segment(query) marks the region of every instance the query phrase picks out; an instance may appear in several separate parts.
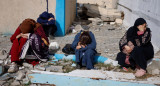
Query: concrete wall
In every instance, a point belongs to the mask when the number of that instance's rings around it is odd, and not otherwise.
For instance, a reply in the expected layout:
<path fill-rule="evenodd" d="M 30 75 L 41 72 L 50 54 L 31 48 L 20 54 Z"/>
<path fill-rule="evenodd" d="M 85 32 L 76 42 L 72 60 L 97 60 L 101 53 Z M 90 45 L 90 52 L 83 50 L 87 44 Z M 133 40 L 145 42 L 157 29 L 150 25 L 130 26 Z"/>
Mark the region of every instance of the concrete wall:
<path fill-rule="evenodd" d="M 66 9 L 65 14 L 65 18 L 66 16 L 65 23 L 65 29 L 66 27 L 65 32 L 67 32 L 70 25 L 71 25 L 75 18 L 76 14 L 76 0 L 66 0 L 66 4 L 65 8 L 66 6 L 65 11 Z"/>
<path fill-rule="evenodd" d="M 152 42 L 154 46 L 155 52 L 157 52 L 160 48 L 160 28 L 159 30 L 160 24 L 160 0 L 119 0 L 118 5 L 119 3 L 118 8 L 119 10 L 124 11 L 124 13 L 125 15 L 123 24 L 129 27 L 132 26 L 137 18 L 141 17 L 145 19 L 146 19 L 146 20 L 148 24 L 149 28 L 151 28 L 152 32 Z"/>
<path fill-rule="evenodd" d="M 0 32 L 4 32 L 4 33 L 6 32 L 13 33 L 18 26 L 23 20 L 27 18 L 31 18 L 36 20 L 38 18 L 39 14 L 40 14 L 44 11 L 46 11 L 47 4 L 46 0 L 1 0 L 0 5 Z M 56 0 L 48 0 L 49 2 L 49 12 L 53 13 L 55 16 Z"/>
<path fill-rule="evenodd" d="M 91 4 L 104 5 L 107 7 L 105 8 L 117 8 L 117 4 L 116 4 L 118 0 L 77 0 L 77 4 L 78 3 L 88 4 L 87 3 Z"/>

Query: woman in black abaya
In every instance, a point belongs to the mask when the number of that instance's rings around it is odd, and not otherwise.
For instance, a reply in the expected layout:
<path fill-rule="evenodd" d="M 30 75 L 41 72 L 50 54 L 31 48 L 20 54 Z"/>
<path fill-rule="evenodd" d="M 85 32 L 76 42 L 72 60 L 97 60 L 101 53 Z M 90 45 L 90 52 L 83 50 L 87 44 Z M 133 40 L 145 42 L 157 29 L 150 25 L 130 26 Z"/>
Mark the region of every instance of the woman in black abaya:
<path fill-rule="evenodd" d="M 147 24 L 145 20 L 142 18 L 138 18 L 135 22 L 134 26 L 130 27 L 123 37 L 121 39 L 119 43 L 120 49 L 121 52 L 119 53 L 118 54 L 116 59 L 121 66 L 126 67 L 132 67 L 136 68 L 136 71 L 135 76 L 138 77 L 143 76 L 146 72 L 147 65 L 147 61 L 153 58 L 154 56 L 154 52 L 153 47 L 151 41 L 151 32 L 150 28 L 147 28 Z"/>

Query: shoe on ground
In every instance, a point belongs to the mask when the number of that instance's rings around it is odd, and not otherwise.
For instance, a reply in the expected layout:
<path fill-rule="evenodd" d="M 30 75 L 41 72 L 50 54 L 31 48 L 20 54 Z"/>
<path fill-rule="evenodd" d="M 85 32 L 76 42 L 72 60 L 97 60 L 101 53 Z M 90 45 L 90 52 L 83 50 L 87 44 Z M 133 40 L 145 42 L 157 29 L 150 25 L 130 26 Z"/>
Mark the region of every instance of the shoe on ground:
<path fill-rule="evenodd" d="M 79 64 L 77 64 L 76 67 L 77 69 L 81 69 L 83 67 Z"/>
<path fill-rule="evenodd" d="M 18 65 L 17 64 L 13 62 L 14 63 L 11 63 L 9 70 L 8 68 L 8 73 L 13 73 L 18 71 Z"/>

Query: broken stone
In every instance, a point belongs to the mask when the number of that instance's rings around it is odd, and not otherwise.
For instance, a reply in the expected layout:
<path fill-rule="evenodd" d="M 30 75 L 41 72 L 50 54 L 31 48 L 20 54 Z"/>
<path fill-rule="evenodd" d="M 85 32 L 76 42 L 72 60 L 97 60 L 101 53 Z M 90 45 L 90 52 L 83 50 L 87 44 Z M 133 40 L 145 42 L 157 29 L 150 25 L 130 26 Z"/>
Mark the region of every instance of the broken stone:
<path fill-rule="evenodd" d="M 67 29 L 67 33 L 71 33 L 73 30 L 74 29 L 75 29 L 73 25 L 71 26 Z"/>
<path fill-rule="evenodd" d="M 108 53 L 108 50 L 105 50 L 104 53 Z"/>
<path fill-rule="evenodd" d="M 33 65 L 28 63 L 23 63 L 23 66 L 32 70 L 33 69 Z"/>
<path fill-rule="evenodd" d="M 26 75 L 31 74 L 33 72 L 29 69 L 25 69 L 26 73 Z"/>
<path fill-rule="evenodd" d="M 7 51 L 6 50 L 2 50 L 1 52 L 0 50 L 1 54 L 0 55 L 7 55 Z"/>
<path fill-rule="evenodd" d="M 115 21 L 115 17 L 111 16 L 101 16 L 101 19 L 106 22 L 108 22 Z"/>
<path fill-rule="evenodd" d="M 7 56 L 5 55 L 0 55 L 0 60 L 2 60 L 6 59 Z"/>
<path fill-rule="evenodd" d="M 106 67 L 101 67 L 101 70 L 104 70 L 102 71 L 106 70 Z"/>
<path fill-rule="evenodd" d="M 51 42 L 49 46 L 49 52 L 50 54 L 54 54 L 60 47 L 58 43 L 56 42 Z"/>
<path fill-rule="evenodd" d="M 117 24 L 122 25 L 123 21 L 122 19 L 116 19 L 115 22 Z"/>
<path fill-rule="evenodd" d="M 2 60 L 0 60 L 0 75 L 1 75 L 6 72 L 6 69 L 4 65 Z"/>
<path fill-rule="evenodd" d="M 16 80 L 22 80 L 25 76 L 25 71 L 18 71 L 18 76 L 17 74 Z"/>
<path fill-rule="evenodd" d="M 119 79 L 117 80 L 122 79 L 135 79 L 135 75 L 132 73 L 127 73 L 117 72 L 109 71 L 105 71 L 103 72 L 107 75 L 106 76 L 111 78 L 112 79 L 116 80 Z"/>
<path fill-rule="evenodd" d="M 120 72 L 122 70 L 120 69 L 115 69 L 114 71 L 116 72 Z"/>
<path fill-rule="evenodd" d="M 62 68 L 64 67 L 62 66 L 49 66 L 51 67 L 47 67 L 46 70 L 46 71 L 53 72 L 63 72 Z"/>
<path fill-rule="evenodd" d="M 81 27 L 85 30 L 89 30 L 89 27 L 86 25 L 82 25 Z"/>
<path fill-rule="evenodd" d="M 74 63 L 70 66 L 75 67 L 76 67 L 76 64 Z"/>
<path fill-rule="evenodd" d="M 34 65 L 34 70 L 38 70 L 43 71 L 47 69 L 45 67 L 40 65 L 36 65 L 35 67 Z"/>
<path fill-rule="evenodd" d="M 28 77 L 26 76 L 27 77 L 22 80 L 23 82 L 23 84 L 28 84 L 30 82 Z"/>
<path fill-rule="evenodd" d="M 74 29 L 73 28 L 72 33 L 76 33 L 78 32 Z"/>
<path fill-rule="evenodd" d="M 95 30 L 96 32 L 100 31 L 100 28 L 96 28 Z"/>
<path fill-rule="evenodd" d="M 16 75 L 16 73 L 11 73 L 13 74 L 7 73 L 3 74 L 0 78 L 0 81 L 2 81 L 10 79 L 15 77 Z"/>
<path fill-rule="evenodd" d="M 32 84 L 29 86 L 38 86 L 36 84 Z"/>
<path fill-rule="evenodd" d="M 58 59 L 53 59 L 55 60 L 51 60 L 54 62 L 58 62 Z"/>
<path fill-rule="evenodd" d="M 15 80 L 11 83 L 11 86 L 19 86 L 20 85 L 19 81 Z"/>
<path fill-rule="evenodd" d="M 12 55 L 7 55 L 6 59 L 4 61 L 4 65 L 10 64 L 11 62 L 11 58 L 10 60 L 11 56 Z"/>
<path fill-rule="evenodd" d="M 88 4 L 83 5 L 88 9 L 87 11 L 87 15 L 91 17 L 95 17 L 106 16 L 111 16 L 111 15 L 116 18 L 121 18 L 121 14 L 122 16 L 121 12 L 116 9 L 112 9 L 108 8 L 110 9 L 104 8 L 96 5 Z"/>
<path fill-rule="evenodd" d="M 0 81 L 0 86 L 4 86 L 2 85 L 7 81 Z"/>
<path fill-rule="evenodd" d="M 160 62 L 155 60 L 152 60 L 152 62 L 149 66 L 148 64 L 147 70 L 149 74 L 152 74 L 152 70 L 157 69 L 159 69 L 160 71 Z"/>
<path fill-rule="evenodd" d="M 103 8 L 107 7 L 106 6 L 104 1 L 100 1 L 98 5 Z"/>
<path fill-rule="evenodd" d="M 159 69 L 155 69 L 153 70 L 152 71 L 152 75 L 156 75 L 160 74 L 160 70 Z"/>
<path fill-rule="evenodd" d="M 75 26 L 75 30 L 79 31 L 82 30 L 83 30 L 81 26 L 81 24 L 80 26 L 79 24 Z"/>
<path fill-rule="evenodd" d="M 10 83 L 4 83 L 3 86 L 10 86 Z"/>
<path fill-rule="evenodd" d="M 67 65 L 71 65 L 73 63 L 69 61 L 67 62 L 63 62 L 60 64 L 64 66 Z"/>
<path fill-rule="evenodd" d="M 103 21 L 99 18 L 89 18 L 87 19 L 91 20 L 93 25 L 96 26 L 96 25 L 103 26 Z"/>
<path fill-rule="evenodd" d="M 114 25 L 116 23 L 114 22 L 110 22 L 111 25 Z"/>

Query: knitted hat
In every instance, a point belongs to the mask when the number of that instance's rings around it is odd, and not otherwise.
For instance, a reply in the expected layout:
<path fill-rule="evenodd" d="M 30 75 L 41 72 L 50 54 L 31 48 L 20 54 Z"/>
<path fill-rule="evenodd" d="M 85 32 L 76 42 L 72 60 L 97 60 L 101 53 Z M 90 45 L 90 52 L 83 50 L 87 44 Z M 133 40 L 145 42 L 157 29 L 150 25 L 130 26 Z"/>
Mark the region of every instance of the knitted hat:
<path fill-rule="evenodd" d="M 21 23 L 20 28 L 21 32 L 25 34 L 25 33 L 29 33 L 33 32 L 36 25 L 36 22 L 32 19 L 26 19 Z"/>

